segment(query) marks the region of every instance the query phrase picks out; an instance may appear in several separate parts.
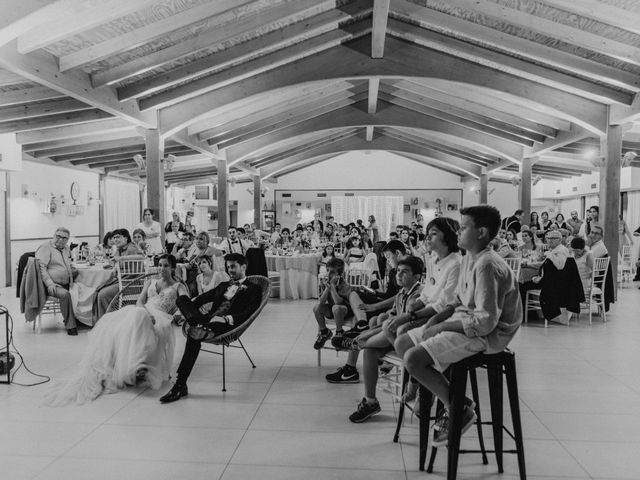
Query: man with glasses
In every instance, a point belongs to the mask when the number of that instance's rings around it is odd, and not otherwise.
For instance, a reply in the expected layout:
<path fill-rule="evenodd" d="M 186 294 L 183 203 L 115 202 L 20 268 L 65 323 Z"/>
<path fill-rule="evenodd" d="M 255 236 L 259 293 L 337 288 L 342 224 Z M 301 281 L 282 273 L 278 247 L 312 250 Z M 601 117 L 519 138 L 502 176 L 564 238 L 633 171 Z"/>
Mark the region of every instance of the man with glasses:
<path fill-rule="evenodd" d="M 591 228 L 589 235 L 590 250 L 594 258 L 596 258 L 608 256 L 608 251 L 603 241 L 603 228 L 600 224 L 592 223 Z"/>
<path fill-rule="evenodd" d="M 36 251 L 35 256 L 39 263 L 41 276 L 46 287 L 49 296 L 59 299 L 60 307 L 68 335 L 78 336 L 76 319 L 73 312 L 71 297 L 69 290 L 72 285 L 75 272 L 71 265 L 71 257 L 68 245 L 70 234 L 69 230 L 64 227 L 59 227 L 51 240 L 41 245 Z"/>

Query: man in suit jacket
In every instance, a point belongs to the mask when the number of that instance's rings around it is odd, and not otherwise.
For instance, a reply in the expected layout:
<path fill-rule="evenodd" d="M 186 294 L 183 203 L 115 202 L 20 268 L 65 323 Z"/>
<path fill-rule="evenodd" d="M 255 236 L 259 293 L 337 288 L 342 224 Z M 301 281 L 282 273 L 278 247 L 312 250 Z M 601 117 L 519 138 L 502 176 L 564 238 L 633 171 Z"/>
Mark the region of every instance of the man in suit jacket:
<path fill-rule="evenodd" d="M 227 272 L 230 278 L 230 282 L 223 282 L 214 289 L 204 293 L 192 300 L 185 295 L 178 297 L 176 304 L 190 325 L 200 326 L 212 336 L 218 336 L 236 328 L 248 319 L 259 307 L 262 295 L 261 288 L 257 285 L 245 282 L 246 276 L 247 260 L 242 254 L 232 253 L 225 256 Z M 177 381 L 167 394 L 160 398 L 160 403 L 170 403 L 188 395 L 188 391 L 186 382 L 197 359 L 203 338 L 195 338 L 188 336 L 184 353 L 177 371 Z M 212 304 L 205 314 L 200 309 L 207 304 Z"/>

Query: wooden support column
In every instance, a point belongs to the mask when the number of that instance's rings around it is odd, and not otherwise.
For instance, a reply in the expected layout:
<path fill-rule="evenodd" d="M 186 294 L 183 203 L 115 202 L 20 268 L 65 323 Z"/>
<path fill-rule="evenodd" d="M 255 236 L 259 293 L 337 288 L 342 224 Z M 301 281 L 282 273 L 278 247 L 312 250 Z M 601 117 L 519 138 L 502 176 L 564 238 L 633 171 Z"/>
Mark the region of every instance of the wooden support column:
<path fill-rule="evenodd" d="M 217 160 L 218 195 L 218 236 L 223 237 L 227 235 L 229 214 L 228 203 L 227 165 L 227 160 L 222 158 Z"/>
<path fill-rule="evenodd" d="M 521 183 L 520 184 L 520 209 L 524 210 L 522 223 L 528 225 L 530 217 L 531 205 L 532 172 L 532 158 L 523 158 L 520 168 Z"/>
<path fill-rule="evenodd" d="M 488 174 L 483 170 L 480 176 L 480 180 L 479 201 L 480 204 L 488 204 Z"/>
<path fill-rule="evenodd" d="M 98 200 L 99 226 L 99 242 L 101 242 L 104 237 L 105 233 L 105 210 L 106 188 L 106 182 L 107 174 L 99 174 L 99 186 L 97 202 Z"/>
<path fill-rule="evenodd" d="M 261 220 L 261 202 L 262 198 L 261 193 L 261 180 L 259 175 L 253 175 L 253 188 L 254 192 L 253 196 L 254 212 L 254 223 L 257 229 L 262 229 Z"/>
<path fill-rule="evenodd" d="M 604 166 L 600 167 L 599 222 L 604 228 L 604 242 L 610 257 L 610 267 L 612 271 L 614 282 L 614 287 L 617 295 L 617 263 L 619 247 L 619 239 L 618 232 L 620 205 L 621 160 L 622 146 L 622 127 L 618 125 L 609 125 L 605 136 L 601 136 L 601 153 L 604 157 Z"/>
<path fill-rule="evenodd" d="M 12 286 L 12 272 L 13 274 L 12 266 L 13 264 L 11 252 L 11 182 L 11 173 L 7 170 L 5 173 L 5 188 L 3 193 L 4 197 L 4 232 L 5 264 L 5 286 Z"/>
<path fill-rule="evenodd" d="M 158 221 L 162 225 L 166 224 L 165 211 L 166 207 L 163 156 L 164 158 L 164 141 L 161 137 L 157 129 L 145 129 L 145 135 L 146 157 L 146 185 L 147 207 L 153 210 L 154 214 L 154 220 Z M 164 227 L 161 230 L 161 241 L 164 245 Z"/>

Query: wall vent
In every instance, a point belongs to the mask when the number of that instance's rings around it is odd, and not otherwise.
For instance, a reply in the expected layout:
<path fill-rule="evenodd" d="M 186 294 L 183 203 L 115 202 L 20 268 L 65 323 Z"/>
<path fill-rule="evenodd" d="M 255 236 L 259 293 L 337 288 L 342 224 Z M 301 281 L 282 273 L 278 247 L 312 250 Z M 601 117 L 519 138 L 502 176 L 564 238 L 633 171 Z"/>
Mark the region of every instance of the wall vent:
<path fill-rule="evenodd" d="M 561 192 L 560 188 L 559 190 L 558 188 L 555 192 L 556 194 L 560 194 Z"/>
<path fill-rule="evenodd" d="M 323 198 L 327 197 L 327 194 L 325 193 L 318 193 L 317 196 L 319 198 Z"/>
<path fill-rule="evenodd" d="M 352 197 L 356 195 L 353 193 L 345 193 L 344 196 L 347 197 Z"/>
<path fill-rule="evenodd" d="M 573 193 L 574 192 L 578 191 L 578 187 L 576 186 L 575 185 L 572 189 Z"/>
<path fill-rule="evenodd" d="M 290 193 L 283 193 L 282 196 L 284 198 L 289 198 L 293 195 Z"/>
<path fill-rule="evenodd" d="M 591 189 L 597 189 L 597 185 L 598 184 L 595 183 L 591 184 Z"/>

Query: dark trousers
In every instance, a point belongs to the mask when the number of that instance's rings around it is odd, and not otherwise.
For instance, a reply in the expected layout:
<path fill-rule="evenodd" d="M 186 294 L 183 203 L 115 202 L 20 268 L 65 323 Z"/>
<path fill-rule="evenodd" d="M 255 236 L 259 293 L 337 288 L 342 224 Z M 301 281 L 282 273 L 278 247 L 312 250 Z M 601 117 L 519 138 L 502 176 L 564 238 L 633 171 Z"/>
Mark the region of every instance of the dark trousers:
<path fill-rule="evenodd" d="M 219 335 L 233 329 L 233 326 L 222 323 L 209 323 L 210 316 L 203 315 L 193 303 L 189 297 L 185 295 L 181 295 L 176 299 L 176 304 L 186 319 L 196 323 L 206 325 L 215 335 Z M 202 341 L 194 339 L 188 336 L 183 356 L 177 370 L 177 379 L 176 383 L 185 384 L 194 366 L 200 352 Z"/>

